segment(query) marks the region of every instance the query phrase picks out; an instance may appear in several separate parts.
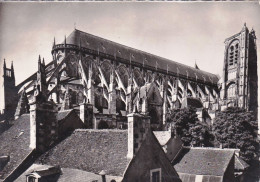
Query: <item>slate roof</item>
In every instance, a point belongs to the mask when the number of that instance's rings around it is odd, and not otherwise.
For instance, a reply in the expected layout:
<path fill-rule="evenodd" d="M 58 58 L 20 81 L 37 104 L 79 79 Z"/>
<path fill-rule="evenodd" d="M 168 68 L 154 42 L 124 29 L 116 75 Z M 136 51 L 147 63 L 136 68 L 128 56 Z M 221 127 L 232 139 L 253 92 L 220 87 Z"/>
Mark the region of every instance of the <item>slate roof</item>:
<path fill-rule="evenodd" d="M 184 108 L 192 107 L 195 108 L 203 108 L 203 106 L 200 100 L 196 98 L 189 97 L 185 97 L 182 102 L 182 103 L 181 107 Z"/>
<path fill-rule="evenodd" d="M 16 120 L 15 119 L 13 126 L 11 127 L 0 135 L 0 156 L 10 156 L 10 160 L 4 168 L 2 172 L 3 176 L 2 175 L 2 179 L 7 177 L 7 175 L 11 173 L 23 160 L 23 159 L 33 150 L 29 148 L 30 140 L 30 116 L 29 114 L 25 114 L 21 116 Z M 1 175 L 0 178 L 1 180 Z"/>
<path fill-rule="evenodd" d="M 93 173 L 77 169 L 67 168 L 61 168 L 62 173 L 57 180 L 57 182 L 72 182 L 70 181 L 77 182 L 83 182 L 81 181 L 91 182 L 95 180 L 97 180 L 97 182 L 102 182 L 102 178 L 100 175 Z M 34 164 L 29 168 L 21 175 L 14 181 L 17 182 L 25 182 L 26 180 L 26 175 L 34 171 L 45 169 L 50 167 L 52 167 L 48 165 L 44 165 Z M 121 181 L 122 179 L 122 177 L 112 176 L 106 175 L 106 180 L 109 182 L 112 180 Z"/>
<path fill-rule="evenodd" d="M 192 174 L 187 174 L 179 173 L 179 176 L 182 182 L 196 182 L 196 175 Z M 203 175 L 202 178 L 202 182 L 221 182 L 223 181 L 223 177 L 219 176 L 211 176 Z"/>
<path fill-rule="evenodd" d="M 171 138 L 171 132 L 169 131 L 153 131 L 153 132 L 160 144 L 162 146 L 166 145 L 167 143 Z"/>
<path fill-rule="evenodd" d="M 197 74 L 197 80 L 204 82 L 204 78 L 206 82 L 217 84 L 218 80 L 217 75 L 213 74 L 200 70 L 196 69 L 192 67 L 163 58 L 143 51 L 128 47 L 106 39 L 75 29 L 66 39 L 66 43 L 78 46 L 81 45 L 81 47 L 89 49 L 101 53 L 108 54 L 114 57 L 119 57 L 125 60 L 130 60 L 131 56 L 131 61 L 136 63 L 142 66 L 144 63 L 145 67 L 156 69 L 156 66 L 158 70 L 168 71 L 176 75 L 178 74 L 184 76 L 182 77 L 187 77 L 188 72 L 189 77 L 195 79 Z"/>
<path fill-rule="evenodd" d="M 242 171 L 246 170 L 249 166 L 246 162 L 239 157 L 240 156 L 235 155 L 235 170 L 240 171 Z"/>
<path fill-rule="evenodd" d="M 81 129 L 77 129 L 67 138 L 61 142 L 56 146 L 41 156 L 37 161 L 37 163 L 55 166 L 59 165 L 63 168 L 69 168 L 78 169 L 95 173 L 99 173 L 100 171 L 105 170 L 108 175 L 118 176 L 122 176 L 129 162 L 127 158 L 127 130 L 103 130 Z"/>
<path fill-rule="evenodd" d="M 211 148 L 202 148 L 196 147 L 192 148 L 188 147 L 183 147 L 182 151 L 181 152 L 174 161 L 174 167 L 178 173 L 194 174 L 199 175 L 223 176 L 234 154 L 234 150 L 223 149 Z"/>

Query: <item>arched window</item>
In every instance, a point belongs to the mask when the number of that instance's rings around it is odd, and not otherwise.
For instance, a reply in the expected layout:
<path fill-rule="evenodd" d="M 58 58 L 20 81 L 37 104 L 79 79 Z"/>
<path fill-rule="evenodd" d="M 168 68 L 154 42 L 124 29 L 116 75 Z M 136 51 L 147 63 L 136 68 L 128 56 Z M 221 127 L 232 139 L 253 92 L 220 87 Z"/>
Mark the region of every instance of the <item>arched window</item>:
<path fill-rule="evenodd" d="M 134 77 L 138 85 L 139 86 L 143 86 L 144 82 L 144 80 L 141 73 L 138 69 L 134 69 Z"/>
<path fill-rule="evenodd" d="M 233 83 L 229 85 L 227 89 L 227 98 L 234 98 L 236 95 L 236 87 L 235 83 Z"/>
<path fill-rule="evenodd" d="M 77 97 L 77 102 L 78 104 L 83 103 L 84 99 L 84 96 L 82 92 L 78 92 Z"/>
<path fill-rule="evenodd" d="M 125 66 L 124 65 L 120 65 L 118 68 L 118 72 L 119 76 L 121 79 L 125 88 L 126 87 L 128 86 L 128 82 L 129 76 L 128 72 Z"/>
<path fill-rule="evenodd" d="M 111 68 L 111 66 L 109 62 L 108 61 L 104 61 L 101 66 L 101 69 L 106 80 L 109 85 L 110 82 Z"/>

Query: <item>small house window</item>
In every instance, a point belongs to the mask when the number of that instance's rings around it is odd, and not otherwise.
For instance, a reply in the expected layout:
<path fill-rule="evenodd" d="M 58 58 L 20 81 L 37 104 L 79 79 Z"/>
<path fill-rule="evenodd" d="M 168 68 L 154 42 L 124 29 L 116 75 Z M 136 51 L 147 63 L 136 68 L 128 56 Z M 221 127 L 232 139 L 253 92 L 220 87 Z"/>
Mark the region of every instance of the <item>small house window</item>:
<path fill-rule="evenodd" d="M 157 168 L 159 169 L 154 169 L 150 171 L 150 182 L 161 182 L 161 168 Z"/>
<path fill-rule="evenodd" d="M 36 182 L 36 181 L 35 177 L 31 176 L 28 176 L 27 181 L 28 182 Z"/>

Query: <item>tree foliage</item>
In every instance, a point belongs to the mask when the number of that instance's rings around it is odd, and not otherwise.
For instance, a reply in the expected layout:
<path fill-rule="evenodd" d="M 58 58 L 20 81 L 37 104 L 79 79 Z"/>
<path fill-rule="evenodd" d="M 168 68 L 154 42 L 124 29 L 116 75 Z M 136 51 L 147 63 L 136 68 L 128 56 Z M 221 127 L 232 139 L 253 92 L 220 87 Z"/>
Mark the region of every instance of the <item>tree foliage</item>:
<path fill-rule="evenodd" d="M 236 148 L 240 149 L 240 154 L 243 160 L 250 162 L 253 158 L 256 153 L 258 148 L 257 137 L 257 122 L 256 122 L 253 114 L 241 108 L 229 107 L 225 111 L 221 111 L 216 113 L 216 117 L 213 125 L 213 129 L 217 140 L 219 144 L 226 148 Z"/>
<path fill-rule="evenodd" d="M 212 146 L 211 141 L 212 139 L 213 141 L 213 135 L 211 134 L 207 125 L 200 122 L 197 117 L 196 110 L 197 109 L 191 108 L 183 108 L 179 109 L 175 109 L 171 110 L 166 119 L 167 124 L 172 126 L 172 131 L 181 138 L 182 142 L 187 146 L 193 145 L 194 146 Z"/>

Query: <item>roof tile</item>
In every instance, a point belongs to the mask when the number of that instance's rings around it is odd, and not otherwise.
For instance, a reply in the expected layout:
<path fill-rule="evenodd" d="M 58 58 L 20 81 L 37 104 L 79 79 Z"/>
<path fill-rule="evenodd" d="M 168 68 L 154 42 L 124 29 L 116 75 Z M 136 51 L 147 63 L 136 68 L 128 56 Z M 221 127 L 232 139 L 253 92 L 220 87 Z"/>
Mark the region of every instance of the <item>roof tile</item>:
<path fill-rule="evenodd" d="M 38 161 L 40 163 L 54 166 L 59 165 L 63 168 L 71 168 L 78 169 L 95 173 L 99 173 L 101 170 L 105 170 L 108 175 L 122 176 L 129 162 L 127 158 L 127 130 L 97 130 L 81 129 L 77 129 L 67 138 L 60 143 L 58 145 L 41 156 Z"/>
<path fill-rule="evenodd" d="M 23 159 L 33 150 L 29 148 L 30 140 L 30 116 L 29 114 L 25 114 L 21 116 L 16 120 L 15 119 L 13 126 L 4 132 L 0 135 L 0 144 L 1 148 L 0 152 L 0 156 L 10 156 L 10 160 L 7 164 L 2 171 L 3 175 L 0 179 L 3 178 L 7 177 L 7 175 L 11 173 L 23 160 Z"/>
<path fill-rule="evenodd" d="M 223 176 L 226 169 L 232 158 L 234 154 L 234 150 L 223 149 L 211 148 L 196 148 L 184 147 L 181 152 L 175 160 L 174 162 L 174 166 L 177 172 L 180 173 L 203 175 Z"/>

